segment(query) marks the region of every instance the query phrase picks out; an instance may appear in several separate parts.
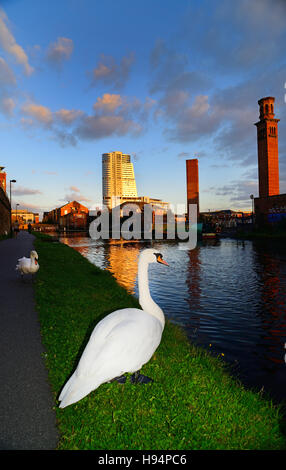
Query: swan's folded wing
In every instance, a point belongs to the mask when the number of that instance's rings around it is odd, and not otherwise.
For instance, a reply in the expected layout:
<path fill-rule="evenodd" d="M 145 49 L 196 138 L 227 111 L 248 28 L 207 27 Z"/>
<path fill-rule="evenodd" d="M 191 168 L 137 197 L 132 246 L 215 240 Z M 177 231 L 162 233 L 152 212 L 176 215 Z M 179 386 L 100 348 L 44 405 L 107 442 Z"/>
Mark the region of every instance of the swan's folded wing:
<path fill-rule="evenodd" d="M 91 338 L 84 351 L 78 366 L 77 373 L 81 376 L 86 376 L 99 375 L 106 381 L 111 379 L 126 372 L 133 372 L 140 369 L 142 365 L 149 361 L 161 341 L 162 327 L 159 321 L 154 317 L 142 311 L 135 309 L 124 309 L 127 310 L 138 310 L 129 315 L 125 310 L 125 316 L 122 315 L 121 321 L 114 325 L 109 330 L 107 334 L 103 335 L 103 327 L 100 334 L 92 334 Z"/>
<path fill-rule="evenodd" d="M 19 259 L 18 258 L 18 263 L 16 267 L 17 270 L 25 270 L 29 268 L 30 264 L 30 259 L 26 258 L 27 257 L 23 257 Z"/>

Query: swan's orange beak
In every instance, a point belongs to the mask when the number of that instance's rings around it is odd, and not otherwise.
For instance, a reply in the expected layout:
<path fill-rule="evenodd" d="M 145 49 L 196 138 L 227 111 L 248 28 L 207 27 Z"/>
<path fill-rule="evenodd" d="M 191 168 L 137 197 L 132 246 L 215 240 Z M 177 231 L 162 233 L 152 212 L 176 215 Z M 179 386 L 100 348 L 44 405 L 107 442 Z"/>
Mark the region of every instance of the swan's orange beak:
<path fill-rule="evenodd" d="M 35 263 L 37 266 L 38 261 L 37 263 L 37 259 L 35 259 Z"/>
<path fill-rule="evenodd" d="M 169 266 L 169 264 L 164 260 L 163 260 L 161 256 L 158 256 L 157 258 L 157 262 L 158 262 L 167 266 Z"/>

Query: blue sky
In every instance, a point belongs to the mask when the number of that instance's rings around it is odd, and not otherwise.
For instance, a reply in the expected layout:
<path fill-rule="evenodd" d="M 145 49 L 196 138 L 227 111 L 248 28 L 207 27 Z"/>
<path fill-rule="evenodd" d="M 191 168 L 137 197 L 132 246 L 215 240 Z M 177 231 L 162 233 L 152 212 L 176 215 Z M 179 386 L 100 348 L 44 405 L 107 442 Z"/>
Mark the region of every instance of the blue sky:
<path fill-rule="evenodd" d="M 276 116 L 279 120 L 280 191 L 286 193 L 286 109 L 285 2 L 281 0 L 189 0 L 119 0 L 68 0 L 41 2 L 34 0 L 0 0 L 0 111 L 1 165 L 5 167 L 7 178 L 18 180 L 13 186 L 13 203 L 42 213 L 74 199 L 92 209 L 102 201 L 101 174 L 101 153 L 118 150 L 132 155 L 137 185 L 138 194 L 162 199 L 176 205 L 186 202 L 185 159 L 199 158 L 200 206 L 201 211 L 220 209 L 251 209 L 249 194 L 258 195 L 256 129 L 253 124 L 258 120 L 258 98 L 274 95 Z"/>

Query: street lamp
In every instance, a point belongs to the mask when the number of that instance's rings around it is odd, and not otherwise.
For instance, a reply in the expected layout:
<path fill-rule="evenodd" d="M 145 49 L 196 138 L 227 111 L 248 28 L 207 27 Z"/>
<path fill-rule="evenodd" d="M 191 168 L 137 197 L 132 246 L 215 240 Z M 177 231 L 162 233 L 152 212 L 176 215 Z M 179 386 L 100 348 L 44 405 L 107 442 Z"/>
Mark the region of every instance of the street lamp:
<path fill-rule="evenodd" d="M 11 189 L 11 183 L 16 183 L 16 180 L 14 179 L 12 180 L 10 180 L 10 235 L 12 239 L 12 206 Z"/>
<path fill-rule="evenodd" d="M 18 202 L 16 205 L 16 220 L 17 222 L 17 217 L 18 217 L 17 213 L 17 209 L 20 204 Z"/>

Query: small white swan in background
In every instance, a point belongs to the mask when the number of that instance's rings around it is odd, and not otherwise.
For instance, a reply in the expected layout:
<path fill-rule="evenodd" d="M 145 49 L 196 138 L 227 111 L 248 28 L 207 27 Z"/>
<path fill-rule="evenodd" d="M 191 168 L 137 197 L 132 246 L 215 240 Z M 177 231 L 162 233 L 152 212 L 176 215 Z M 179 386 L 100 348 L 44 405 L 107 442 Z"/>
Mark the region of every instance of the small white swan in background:
<path fill-rule="evenodd" d="M 30 258 L 23 257 L 19 259 L 18 258 L 18 263 L 16 266 L 16 270 L 17 270 L 21 273 L 22 279 L 24 274 L 35 274 L 39 269 L 38 256 L 37 252 L 34 250 L 30 252 Z"/>
<path fill-rule="evenodd" d="M 122 375 L 126 373 L 132 373 L 131 381 L 135 383 L 146 383 L 153 380 L 138 373 L 141 367 L 149 361 L 160 343 L 165 323 L 164 313 L 151 297 L 148 282 L 148 264 L 156 262 L 168 265 L 162 258 L 161 254 L 154 249 L 146 249 L 139 255 L 138 270 L 139 302 L 143 310 L 135 308 L 129 308 L 117 310 L 107 316 L 96 325 L 85 348 L 75 371 L 63 388 L 59 397 L 61 409 L 80 400 L 104 383 L 114 380 L 124 383 L 127 378 Z"/>

